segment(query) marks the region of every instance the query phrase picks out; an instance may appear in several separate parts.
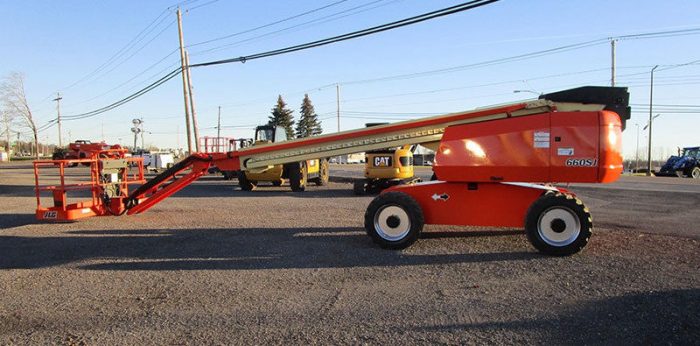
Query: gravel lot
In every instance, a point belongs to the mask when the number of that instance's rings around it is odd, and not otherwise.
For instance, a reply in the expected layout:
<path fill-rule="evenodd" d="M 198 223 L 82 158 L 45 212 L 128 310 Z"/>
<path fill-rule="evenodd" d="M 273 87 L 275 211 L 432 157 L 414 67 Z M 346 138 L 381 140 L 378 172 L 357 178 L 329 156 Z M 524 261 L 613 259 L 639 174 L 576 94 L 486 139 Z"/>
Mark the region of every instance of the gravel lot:
<path fill-rule="evenodd" d="M 0 215 L 0 344 L 353 344 L 513 344 L 666 344 L 696 344 L 700 338 L 700 197 L 698 182 L 663 180 L 669 187 L 660 186 L 652 178 L 642 181 L 653 189 L 621 183 L 603 187 L 583 185 L 571 187 L 591 208 L 596 229 L 588 247 L 579 255 L 563 258 L 544 257 L 533 250 L 521 230 L 469 229 L 429 225 L 423 239 L 404 251 L 384 251 L 373 244 L 362 228 L 362 216 L 372 197 L 353 197 L 350 184 L 339 182 L 297 194 L 282 188 L 265 187 L 249 193 L 236 190 L 233 183 L 208 176 L 141 215 L 92 218 L 73 223 L 48 224 L 34 222 L 33 176 L 29 164 L 0 164 L 0 196 L 4 202 Z M 330 174 L 347 170 L 336 166 Z"/>

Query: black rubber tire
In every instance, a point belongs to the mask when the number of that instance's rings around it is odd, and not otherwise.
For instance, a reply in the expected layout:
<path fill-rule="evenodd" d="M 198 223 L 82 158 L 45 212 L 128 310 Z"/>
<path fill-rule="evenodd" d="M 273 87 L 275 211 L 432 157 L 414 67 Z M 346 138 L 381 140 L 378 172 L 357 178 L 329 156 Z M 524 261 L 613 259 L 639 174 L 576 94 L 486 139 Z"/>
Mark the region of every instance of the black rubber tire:
<path fill-rule="evenodd" d="M 700 167 L 696 167 L 694 168 L 693 168 L 690 175 L 689 176 L 694 179 L 700 179 Z"/>
<path fill-rule="evenodd" d="M 324 186 L 328 184 L 329 180 L 329 164 L 327 159 L 320 159 L 319 162 L 319 177 L 317 177 L 314 181 L 317 186 Z"/>
<path fill-rule="evenodd" d="M 424 225 L 424 217 L 419 204 L 410 195 L 400 192 L 388 192 L 375 197 L 368 207 L 364 216 L 365 229 L 375 243 L 381 247 L 387 249 L 403 249 L 413 244 L 419 237 Z M 390 206 L 395 206 L 401 208 L 408 217 L 410 224 L 408 232 L 399 239 L 388 240 L 382 236 L 376 226 L 375 216 L 379 216 L 383 209 Z M 396 227 L 401 226 L 398 223 Z"/>
<path fill-rule="evenodd" d="M 282 180 L 274 180 L 276 181 L 272 181 L 272 185 L 276 187 L 278 187 L 282 185 Z"/>
<path fill-rule="evenodd" d="M 367 182 L 363 179 L 357 179 L 359 180 L 354 180 L 353 185 L 353 192 L 354 194 L 359 196 L 367 194 L 366 193 L 365 189 L 366 183 Z"/>
<path fill-rule="evenodd" d="M 536 200 L 530 207 L 526 215 L 525 224 L 525 230 L 529 240 L 536 249 L 545 254 L 555 256 L 567 256 L 580 252 L 587 244 L 592 234 L 593 229 L 592 220 L 590 213 L 581 200 L 573 196 L 560 193 L 547 193 Z M 546 241 L 540 233 L 539 226 L 540 218 L 544 213 L 557 209 L 562 209 L 573 214 L 578 220 L 580 231 L 570 243 L 559 245 L 554 245 Z M 569 226 L 564 222 L 564 230 L 558 232 L 564 232 Z M 562 221 L 561 219 L 554 219 L 552 224 L 557 220 Z"/>
<path fill-rule="evenodd" d="M 305 162 L 295 162 L 284 165 L 288 172 L 289 181 L 290 185 L 292 191 L 297 192 L 304 192 L 308 178 L 308 173 L 307 168 Z"/>
<path fill-rule="evenodd" d="M 222 171 L 222 173 L 224 180 L 233 180 L 237 175 L 235 171 Z"/>
<path fill-rule="evenodd" d="M 245 172 L 239 170 L 238 175 L 238 179 L 239 187 L 244 191 L 251 191 L 255 189 L 256 187 L 256 182 L 254 181 L 248 180 L 245 174 Z"/>

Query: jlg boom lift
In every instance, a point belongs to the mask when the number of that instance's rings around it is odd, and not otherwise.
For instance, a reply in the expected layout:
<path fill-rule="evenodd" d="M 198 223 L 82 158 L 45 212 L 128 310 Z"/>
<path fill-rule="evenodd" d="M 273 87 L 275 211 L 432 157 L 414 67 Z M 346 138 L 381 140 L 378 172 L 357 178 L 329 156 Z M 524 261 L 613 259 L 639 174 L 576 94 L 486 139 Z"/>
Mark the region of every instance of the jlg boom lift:
<path fill-rule="evenodd" d="M 622 171 L 621 138 L 624 121 L 630 117 L 627 88 L 584 87 L 544 95 L 538 100 L 528 101 L 308 138 L 251 147 L 224 153 L 193 154 L 131 192 L 106 195 L 104 179 L 111 184 L 121 184 L 122 175 L 95 173 L 91 190 L 98 196 L 89 203 L 66 205 L 65 190 L 53 190 L 54 207 L 37 207 L 36 216 L 42 220 L 72 220 L 84 215 L 110 215 L 142 213 L 207 173 L 209 167 L 216 164 L 221 170 L 246 171 L 282 164 L 288 169 L 302 170 L 304 160 L 414 144 L 439 142 L 433 168 L 439 180 L 416 184 L 391 187 L 375 198 L 368 207 L 364 219 L 366 231 L 381 247 L 397 249 L 405 248 L 417 240 L 424 224 L 459 225 L 524 228 L 531 243 L 544 254 L 566 255 L 578 252 L 587 244 L 593 226 L 588 209 L 571 191 L 543 183 L 561 182 L 605 183 L 615 181 Z M 95 168 L 111 167 L 110 159 L 96 159 Z M 37 201 L 41 191 L 48 188 L 37 184 Z"/>

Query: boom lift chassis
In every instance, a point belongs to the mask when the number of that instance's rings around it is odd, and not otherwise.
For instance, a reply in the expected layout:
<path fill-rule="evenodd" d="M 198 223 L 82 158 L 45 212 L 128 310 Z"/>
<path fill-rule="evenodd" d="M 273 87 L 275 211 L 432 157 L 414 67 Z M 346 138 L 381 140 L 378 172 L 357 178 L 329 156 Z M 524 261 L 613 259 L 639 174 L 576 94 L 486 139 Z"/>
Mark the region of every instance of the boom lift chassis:
<path fill-rule="evenodd" d="M 258 169 L 277 164 L 297 165 L 304 160 L 412 144 L 432 144 L 438 147 L 433 168 L 438 180 L 389 188 L 370 202 L 364 217 L 365 230 L 383 248 L 401 249 L 409 246 L 418 239 L 424 224 L 524 228 L 531 243 L 541 252 L 552 255 L 569 255 L 579 251 L 588 243 L 593 227 L 589 211 L 571 191 L 545 183 L 605 183 L 615 181 L 622 171 L 621 136 L 625 121 L 630 117 L 627 88 L 583 87 L 541 96 L 535 100 L 427 118 L 248 148 L 222 153 L 195 153 L 126 195 L 125 184 L 140 180 L 120 181 L 118 176 L 109 175 L 122 186 L 119 194 L 109 196 L 100 180 L 102 167 L 111 167 L 108 159 L 93 161 L 93 198 L 89 203 L 67 206 L 54 194 L 54 207 L 41 207 L 39 193 L 53 188 L 40 185 L 37 177 L 37 218 L 41 220 L 73 220 L 83 215 L 70 210 L 79 210 L 88 215 L 139 214 L 203 176 L 213 164 L 223 171 Z M 35 171 L 39 166 L 56 163 L 52 161 L 35 161 Z"/>

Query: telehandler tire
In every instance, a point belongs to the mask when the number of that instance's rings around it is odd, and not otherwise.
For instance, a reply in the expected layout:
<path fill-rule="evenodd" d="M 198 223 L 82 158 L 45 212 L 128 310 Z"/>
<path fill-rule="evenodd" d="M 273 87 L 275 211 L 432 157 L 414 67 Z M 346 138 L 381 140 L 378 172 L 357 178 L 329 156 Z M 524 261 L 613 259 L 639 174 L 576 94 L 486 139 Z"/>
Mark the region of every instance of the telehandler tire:
<path fill-rule="evenodd" d="M 329 180 L 329 164 L 327 159 L 320 159 L 319 162 L 319 177 L 315 178 L 315 181 L 314 181 L 317 186 L 324 186 L 328 184 Z"/>
<path fill-rule="evenodd" d="M 294 162 L 294 163 L 285 164 L 285 168 L 288 172 L 289 181 L 290 185 L 292 191 L 297 192 L 302 192 L 305 190 L 308 176 L 307 166 L 306 166 L 305 162 Z"/>
<path fill-rule="evenodd" d="M 363 179 L 358 179 L 353 182 L 353 192 L 354 194 L 359 196 L 367 194 L 366 193 L 366 181 Z"/>
<path fill-rule="evenodd" d="M 238 180 L 241 190 L 246 191 L 251 191 L 255 189 L 256 187 L 256 183 L 258 182 L 252 181 L 247 179 L 245 172 L 239 170 L 238 175 Z"/>

